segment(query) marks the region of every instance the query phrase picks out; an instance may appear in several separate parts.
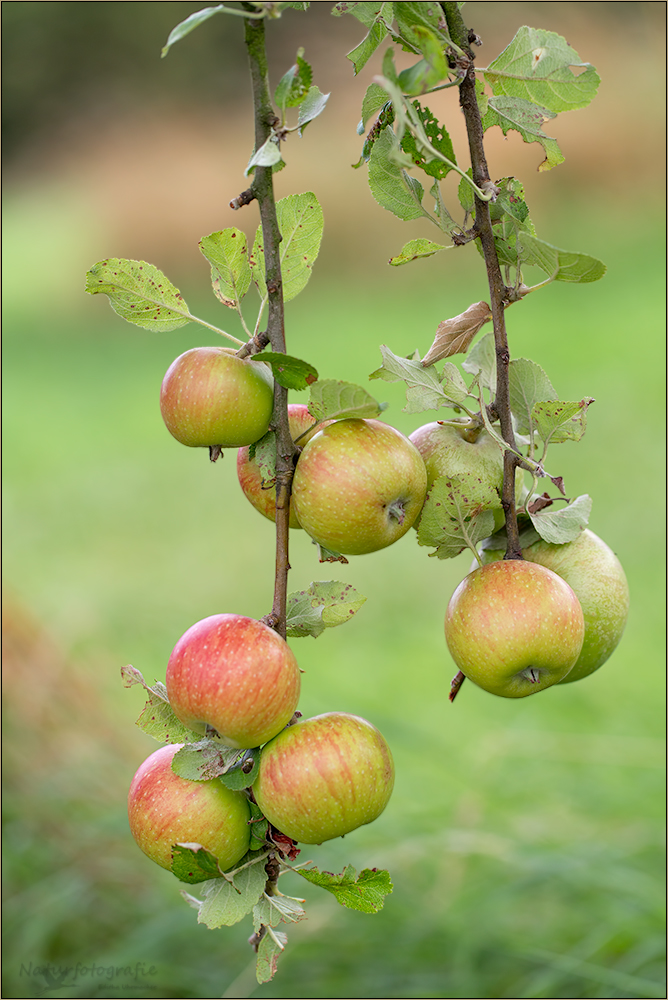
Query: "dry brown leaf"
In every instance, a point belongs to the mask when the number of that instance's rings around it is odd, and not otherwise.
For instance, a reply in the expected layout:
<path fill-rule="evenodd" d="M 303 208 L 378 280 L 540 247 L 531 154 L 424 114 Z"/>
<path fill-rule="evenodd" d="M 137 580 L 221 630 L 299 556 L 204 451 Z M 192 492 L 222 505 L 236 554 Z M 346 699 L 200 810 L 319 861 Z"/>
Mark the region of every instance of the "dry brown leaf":
<path fill-rule="evenodd" d="M 423 366 L 427 366 L 450 356 L 461 353 L 466 353 L 473 339 L 484 324 L 492 318 L 490 306 L 486 302 L 482 301 L 470 306 L 466 311 L 459 315 L 441 322 L 437 329 L 434 341 L 426 355 L 422 360 Z"/>

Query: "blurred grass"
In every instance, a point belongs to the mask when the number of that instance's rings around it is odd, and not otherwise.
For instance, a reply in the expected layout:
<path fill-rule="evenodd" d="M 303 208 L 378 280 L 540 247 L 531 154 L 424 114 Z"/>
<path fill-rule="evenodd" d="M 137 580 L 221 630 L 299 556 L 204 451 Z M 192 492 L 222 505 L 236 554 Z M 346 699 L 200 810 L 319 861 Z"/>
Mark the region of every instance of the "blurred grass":
<path fill-rule="evenodd" d="M 133 726 L 143 698 L 120 687 L 119 666 L 131 661 L 149 678 L 162 678 L 171 646 L 193 621 L 222 610 L 261 616 L 271 604 L 274 530 L 240 496 L 232 454 L 212 467 L 203 454 L 177 445 L 164 430 L 157 403 L 161 376 L 177 354 L 204 341 L 194 326 L 158 336 L 124 325 L 102 301 L 83 296 L 83 271 L 102 255 L 144 255 L 144 228 L 116 190 L 100 214 L 81 178 L 43 177 L 8 189 L 4 217 L 4 470 L 5 910 L 3 996 L 106 997 L 663 997 L 663 880 L 664 528 L 664 244 L 658 218 L 645 209 L 640 154 L 630 146 L 623 170 L 593 183 L 583 142 L 579 171 L 526 179 L 539 234 L 551 243 L 599 255 L 609 266 L 604 280 L 586 287 L 551 286 L 508 312 L 511 352 L 540 362 L 564 398 L 596 397 L 583 442 L 551 451 L 550 468 L 564 476 L 569 494 L 589 493 L 595 499 L 591 525 L 617 552 L 630 578 L 631 611 L 626 634 L 609 664 L 588 680 L 515 703 L 465 685 L 454 707 L 447 700 L 452 665 L 441 634 L 444 606 L 470 560 L 434 561 L 408 537 L 392 548 L 343 566 L 319 567 L 307 539 L 292 533 L 292 590 L 329 575 L 349 581 L 369 598 L 359 615 L 343 628 L 293 644 L 304 672 L 301 710 L 308 715 L 335 709 L 359 713 L 380 726 L 398 764 L 396 790 L 384 815 L 371 826 L 307 854 L 322 868 L 388 866 L 396 889 L 374 917 L 343 910 L 332 898 L 294 879 L 286 891 L 309 897 L 309 920 L 294 927 L 275 982 L 258 988 L 248 945 L 249 923 L 213 933 L 197 925 L 172 876 L 149 864 L 129 838 L 124 801 L 132 773 L 156 745 Z M 380 264 L 416 233 L 373 206 L 360 172 L 349 181 L 350 205 L 333 182 L 321 192 L 328 221 L 323 251 L 308 288 L 288 309 L 288 349 L 314 363 L 324 376 L 366 383 L 380 362 L 379 342 L 400 354 L 427 347 L 437 323 L 487 295 L 481 263 L 472 246 L 395 270 Z M 180 252 L 165 246 L 170 274 L 196 313 L 239 333 L 232 314 L 222 313 L 206 287 L 206 268 L 173 270 Z M 407 416 L 400 386 L 373 381 L 367 387 L 391 404 L 385 418 L 408 433 L 434 415 Z M 137 243 L 110 240 L 108 218 L 115 210 Z M 548 4 L 550 17 L 578 17 L 598 5 Z M 278 180 L 287 190 L 300 190 L 297 156 Z M 602 108 L 620 107 L 611 72 L 602 86 Z M 602 31 L 591 42 L 605 51 L 611 36 Z M 611 136 L 614 119 L 591 116 Z M 256 215 L 231 220 L 253 231 Z M 342 140 L 337 163 L 354 158 Z M 513 153 L 537 158 L 517 141 Z"/>

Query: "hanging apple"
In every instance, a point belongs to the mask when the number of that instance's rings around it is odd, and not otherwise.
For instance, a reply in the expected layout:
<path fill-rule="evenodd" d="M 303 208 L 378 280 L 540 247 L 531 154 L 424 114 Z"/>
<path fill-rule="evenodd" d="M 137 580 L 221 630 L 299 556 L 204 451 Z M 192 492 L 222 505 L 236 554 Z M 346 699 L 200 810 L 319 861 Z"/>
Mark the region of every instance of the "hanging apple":
<path fill-rule="evenodd" d="M 178 843 L 199 844 L 216 857 L 223 872 L 238 862 L 248 852 L 250 840 L 250 810 L 247 798 L 243 793 L 229 789 L 217 778 L 204 781 L 185 780 L 172 770 L 172 759 L 182 745 L 172 744 L 160 748 L 144 761 L 133 778 L 128 795 L 128 815 L 131 832 L 140 849 L 158 865 L 169 870 L 172 864 L 172 847 Z"/>
<path fill-rule="evenodd" d="M 333 422 L 314 435 L 300 455 L 293 483 L 292 494 L 296 515 L 301 525 L 316 542 L 334 552 L 357 555 L 379 550 L 398 540 L 409 530 L 422 509 L 427 487 L 427 477 L 422 457 L 412 443 L 398 430 L 377 420 L 352 418 Z"/>
<path fill-rule="evenodd" d="M 235 448 L 254 443 L 267 432 L 273 408 L 273 378 L 266 365 L 237 357 L 232 349 L 221 347 L 199 347 L 187 351 L 176 359 L 169 368 L 163 380 L 160 397 L 161 412 L 168 430 L 181 443 L 191 447 L 208 447 Z"/>
<path fill-rule="evenodd" d="M 347 713 L 333 712 L 306 719 L 301 719 L 281 732 L 262 751 L 259 775 L 253 787 L 255 799 L 269 821 L 283 833 L 300 843 L 315 844 L 344 835 L 376 819 L 388 804 L 394 782 L 394 765 L 388 745 L 378 730 L 364 719 Z"/>
<path fill-rule="evenodd" d="M 236 614 L 220 614 L 205 618 L 188 629 L 175 645 L 167 665 L 166 684 L 170 704 L 177 717 L 192 731 L 204 734 L 213 728 L 225 745 L 237 748 L 253 748 L 271 739 L 285 726 L 295 712 L 300 694 L 300 671 L 291 649 L 281 636 L 262 622 Z"/>
<path fill-rule="evenodd" d="M 531 695 L 563 680 L 576 662 L 582 649 L 584 634 L 584 619 L 580 603 L 570 586 L 555 573 L 538 564 L 521 560 L 505 560 L 491 563 L 470 573 L 459 585 L 449 602 L 445 619 L 445 634 L 448 647 L 457 666 L 464 675 L 486 691 L 505 697 L 517 698 Z"/>

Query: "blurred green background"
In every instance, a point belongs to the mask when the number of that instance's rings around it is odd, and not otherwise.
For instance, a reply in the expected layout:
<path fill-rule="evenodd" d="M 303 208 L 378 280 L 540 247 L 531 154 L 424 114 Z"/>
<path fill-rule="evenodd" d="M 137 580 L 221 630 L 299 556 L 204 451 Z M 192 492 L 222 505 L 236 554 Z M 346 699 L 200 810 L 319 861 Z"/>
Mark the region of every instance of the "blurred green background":
<path fill-rule="evenodd" d="M 304 671 L 302 713 L 344 710 L 367 716 L 387 736 L 397 764 L 396 792 L 381 819 L 347 838 L 301 854 L 326 870 L 388 866 L 396 888 L 376 917 L 345 911 L 328 895 L 295 880 L 283 890 L 308 897 L 309 920 L 294 927 L 275 982 L 258 988 L 249 946 L 250 922 L 214 933 L 196 923 L 172 876 L 147 862 L 129 836 L 124 801 L 133 772 L 156 745 L 133 726 L 144 700 L 121 687 L 119 668 L 130 661 L 150 679 L 162 678 L 171 646 L 194 621 L 223 610 L 260 617 L 271 606 L 274 533 L 239 493 L 232 454 L 212 467 L 203 453 L 178 446 L 162 426 L 157 400 L 162 375 L 175 355 L 204 341 L 194 326 L 159 336 L 125 325 L 102 299 L 84 296 L 84 271 L 106 255 L 147 259 L 168 273 L 194 312 L 238 335 L 240 325 L 212 297 L 197 239 L 228 224 L 256 230 L 256 206 L 232 214 L 226 205 L 246 184 L 242 174 L 253 142 L 240 20 L 215 17 L 159 60 L 170 27 L 199 7 L 190 3 L 10 3 L 3 4 L 5 162 L 4 251 L 4 437 L 5 933 L 3 997 L 662 997 L 663 979 L 663 426 L 664 238 L 659 163 L 663 162 L 664 3 L 470 3 L 463 11 L 484 42 L 477 61 L 487 65 L 524 23 L 557 31 L 599 69 L 603 82 L 594 105 L 549 124 L 567 159 L 556 171 L 539 175 L 540 148 L 488 133 L 491 174 L 520 176 L 541 238 L 606 260 L 609 273 L 593 286 L 552 285 L 508 313 L 511 352 L 542 364 L 563 398 L 595 397 L 584 442 L 554 450 L 550 469 L 564 475 L 569 495 L 587 492 L 595 499 L 591 527 L 620 555 L 630 581 L 631 611 L 625 638 L 610 662 L 590 679 L 515 703 L 465 685 L 454 707 L 446 699 L 454 669 L 441 635 L 445 605 L 470 560 L 434 561 L 409 536 L 390 549 L 331 568 L 318 566 L 309 541 L 293 531 L 291 590 L 330 576 L 352 582 L 369 600 L 347 627 L 292 643 Z M 431 236 L 426 223 L 403 224 L 375 205 L 357 161 L 359 107 L 379 60 L 355 79 L 344 55 L 363 35 L 353 18 L 332 19 L 328 2 L 269 25 L 270 62 L 274 84 L 303 44 L 321 90 L 333 92 L 326 114 L 286 146 L 287 169 L 276 176 L 278 194 L 314 189 L 325 209 L 325 240 L 310 285 L 287 309 L 288 350 L 315 363 L 322 376 L 366 383 L 384 342 L 399 354 L 428 347 L 439 322 L 487 295 L 481 260 L 471 246 L 395 270 L 385 263 L 410 237 Z M 371 384 L 390 405 L 386 418 L 407 433 L 432 417 L 406 415 L 399 385 Z M 457 97 L 446 91 L 432 106 L 451 128 L 460 162 L 467 163 Z"/>

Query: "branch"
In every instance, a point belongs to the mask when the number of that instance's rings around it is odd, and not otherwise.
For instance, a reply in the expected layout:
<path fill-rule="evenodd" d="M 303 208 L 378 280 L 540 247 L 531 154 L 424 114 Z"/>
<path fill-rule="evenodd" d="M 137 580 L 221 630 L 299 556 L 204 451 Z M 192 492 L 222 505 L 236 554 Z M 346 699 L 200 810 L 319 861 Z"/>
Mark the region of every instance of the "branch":
<path fill-rule="evenodd" d="M 503 438 L 512 449 L 517 450 L 511 418 L 509 388 L 509 365 L 510 361 L 504 311 L 509 294 L 503 280 L 495 246 L 488 202 L 475 195 L 475 231 L 481 242 L 487 271 L 496 350 L 497 376 L 495 403 Z M 482 191 L 490 191 L 492 185 L 485 156 L 482 125 L 475 88 L 474 56 L 469 44 L 476 38 L 464 23 L 457 2 L 442 2 L 441 6 L 445 14 L 451 38 L 464 52 L 470 62 L 460 86 L 460 104 L 465 117 L 472 167 L 473 180 Z M 505 559 L 522 559 L 515 505 L 515 475 L 518 459 L 511 451 L 505 451 L 502 503 L 506 519 L 507 549 Z"/>
<path fill-rule="evenodd" d="M 295 447 L 290 434 L 287 405 L 287 390 L 275 381 L 272 426 L 276 434 L 276 565 L 273 610 L 264 620 L 285 638 L 286 634 L 286 615 L 290 494 L 294 468 Z M 271 167 L 256 166 L 251 190 L 259 205 L 265 254 L 265 273 L 268 301 L 267 335 L 273 352 L 285 353 L 284 308 L 279 247 L 281 239 L 277 218 Z M 265 20 L 249 20 L 245 20 L 245 39 L 248 52 L 252 85 L 255 122 L 255 149 L 263 145 L 277 121 L 270 98 L 265 43 Z M 244 4 L 245 9 L 254 9 L 248 4 Z"/>

